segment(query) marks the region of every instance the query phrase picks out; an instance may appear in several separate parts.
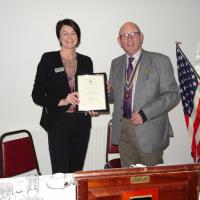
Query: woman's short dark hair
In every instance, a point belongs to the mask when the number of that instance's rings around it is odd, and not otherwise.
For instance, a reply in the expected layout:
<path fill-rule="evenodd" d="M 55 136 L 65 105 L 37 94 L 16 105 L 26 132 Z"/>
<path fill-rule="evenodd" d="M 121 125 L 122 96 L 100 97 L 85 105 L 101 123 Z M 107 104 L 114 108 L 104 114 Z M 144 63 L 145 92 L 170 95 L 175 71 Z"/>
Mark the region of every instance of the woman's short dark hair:
<path fill-rule="evenodd" d="M 56 27 L 56 34 L 59 41 L 60 37 L 60 31 L 62 27 L 62 26 L 66 25 L 72 27 L 75 32 L 76 32 L 78 40 L 76 47 L 79 46 L 81 39 L 81 32 L 79 27 L 77 23 L 71 19 L 64 19 L 59 21 L 58 20 Z"/>

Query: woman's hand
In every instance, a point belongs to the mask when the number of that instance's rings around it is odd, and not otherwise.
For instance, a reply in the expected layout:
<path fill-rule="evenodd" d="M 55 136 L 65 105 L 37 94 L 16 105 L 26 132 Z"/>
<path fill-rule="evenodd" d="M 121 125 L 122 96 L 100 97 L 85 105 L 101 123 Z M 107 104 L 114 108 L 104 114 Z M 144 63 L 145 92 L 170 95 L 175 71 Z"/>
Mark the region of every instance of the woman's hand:
<path fill-rule="evenodd" d="M 89 111 L 85 113 L 87 115 L 88 114 L 92 116 L 92 117 L 96 117 L 100 115 L 98 112 L 93 111 Z"/>
<path fill-rule="evenodd" d="M 60 100 L 58 106 L 65 106 L 69 104 L 74 105 L 78 105 L 79 103 L 79 97 L 78 92 L 71 92 L 73 93 L 69 93 L 66 97 L 66 98 Z"/>

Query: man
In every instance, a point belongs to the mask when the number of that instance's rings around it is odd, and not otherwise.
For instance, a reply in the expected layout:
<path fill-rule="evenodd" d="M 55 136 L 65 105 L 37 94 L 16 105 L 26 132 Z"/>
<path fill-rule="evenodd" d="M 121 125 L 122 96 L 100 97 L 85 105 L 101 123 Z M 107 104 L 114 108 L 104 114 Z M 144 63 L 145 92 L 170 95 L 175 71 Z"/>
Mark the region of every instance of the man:
<path fill-rule="evenodd" d="M 112 130 L 113 132 L 112 143 L 118 145 L 120 154 L 121 163 L 122 167 L 129 167 L 130 165 L 139 163 L 147 166 L 156 165 L 163 162 L 163 150 L 166 149 L 169 144 L 169 138 L 173 136 L 173 133 L 171 125 L 169 121 L 168 112 L 178 104 L 180 100 L 178 86 L 175 79 L 172 65 L 169 57 L 158 53 L 149 52 L 142 49 L 143 35 L 138 26 L 134 23 L 130 22 L 126 22 L 120 29 L 118 39 L 119 44 L 125 52 L 125 54 L 116 58 L 112 61 L 108 86 L 109 100 L 114 103 L 113 117 L 112 122 Z"/>

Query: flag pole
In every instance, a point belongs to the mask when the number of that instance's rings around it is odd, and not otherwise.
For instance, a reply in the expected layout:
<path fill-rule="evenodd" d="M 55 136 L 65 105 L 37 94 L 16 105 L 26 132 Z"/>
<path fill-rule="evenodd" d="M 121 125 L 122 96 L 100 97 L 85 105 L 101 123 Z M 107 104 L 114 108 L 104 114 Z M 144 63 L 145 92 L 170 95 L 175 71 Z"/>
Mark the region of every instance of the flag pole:
<path fill-rule="evenodd" d="M 190 62 L 185 55 L 179 45 L 183 43 L 182 42 L 176 41 L 175 43 L 177 47 L 178 45 L 178 47 L 181 52 L 183 56 L 184 54 L 184 56 L 189 63 L 192 68 L 193 69 L 195 74 L 198 78 L 200 81 L 200 77 L 194 68 L 191 64 Z"/>

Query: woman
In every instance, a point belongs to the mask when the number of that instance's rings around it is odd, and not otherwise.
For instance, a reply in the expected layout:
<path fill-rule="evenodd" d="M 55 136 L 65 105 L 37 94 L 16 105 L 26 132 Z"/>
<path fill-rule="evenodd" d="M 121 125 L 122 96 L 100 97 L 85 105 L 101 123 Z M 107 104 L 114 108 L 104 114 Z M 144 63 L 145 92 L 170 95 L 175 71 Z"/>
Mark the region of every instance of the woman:
<path fill-rule="evenodd" d="M 55 173 L 59 172 L 68 173 L 72 173 L 78 170 L 82 170 L 87 150 L 88 143 L 90 135 L 91 121 L 90 115 L 95 115 L 94 111 L 89 114 L 81 113 L 76 112 L 76 107 L 79 103 L 78 94 L 75 90 L 75 74 L 89 74 L 93 73 L 93 64 L 91 58 L 76 52 L 76 48 L 80 44 L 81 34 L 80 29 L 76 22 L 70 19 L 65 19 L 58 22 L 56 26 L 56 34 L 61 47 L 60 51 L 56 51 L 45 53 L 43 54 L 38 66 L 33 89 L 32 94 L 33 101 L 37 104 L 43 107 L 43 109 L 40 123 L 43 128 L 47 131 L 48 135 L 49 148 L 52 167 L 52 172 Z"/>

